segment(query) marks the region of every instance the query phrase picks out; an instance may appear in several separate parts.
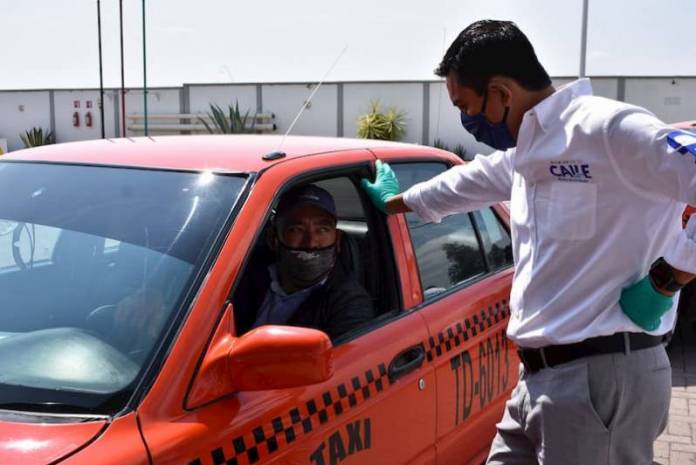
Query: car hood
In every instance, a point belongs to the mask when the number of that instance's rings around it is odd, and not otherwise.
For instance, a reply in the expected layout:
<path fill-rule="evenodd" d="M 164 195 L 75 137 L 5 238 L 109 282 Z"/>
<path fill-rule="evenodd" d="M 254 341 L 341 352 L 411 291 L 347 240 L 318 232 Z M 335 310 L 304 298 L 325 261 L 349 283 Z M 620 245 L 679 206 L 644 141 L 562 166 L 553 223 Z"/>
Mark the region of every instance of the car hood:
<path fill-rule="evenodd" d="M 107 425 L 107 421 L 92 421 L 85 423 L 63 423 L 59 424 L 10 422 L 0 420 L 0 464 L 27 465 L 49 464 L 73 452 L 93 440 Z"/>

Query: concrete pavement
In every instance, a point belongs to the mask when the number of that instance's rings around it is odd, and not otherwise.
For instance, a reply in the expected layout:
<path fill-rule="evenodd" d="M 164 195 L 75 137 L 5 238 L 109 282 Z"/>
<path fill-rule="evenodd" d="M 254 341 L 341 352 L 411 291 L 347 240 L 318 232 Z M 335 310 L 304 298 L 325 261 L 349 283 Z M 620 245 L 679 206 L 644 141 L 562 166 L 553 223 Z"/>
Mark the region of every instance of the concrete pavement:
<path fill-rule="evenodd" d="M 673 378 L 672 399 L 670 409 L 669 423 L 666 430 L 655 443 L 655 460 L 654 465 L 696 465 L 696 332 L 692 326 L 688 324 L 680 324 L 671 345 L 668 350 L 672 364 Z"/>

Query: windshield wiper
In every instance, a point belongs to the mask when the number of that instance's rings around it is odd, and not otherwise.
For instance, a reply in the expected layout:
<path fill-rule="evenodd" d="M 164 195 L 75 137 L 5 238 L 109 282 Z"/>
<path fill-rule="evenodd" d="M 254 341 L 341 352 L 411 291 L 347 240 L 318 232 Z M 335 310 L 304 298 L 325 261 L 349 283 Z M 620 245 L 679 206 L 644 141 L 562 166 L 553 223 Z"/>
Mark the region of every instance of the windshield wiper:
<path fill-rule="evenodd" d="M 55 402 L 36 402 L 32 403 L 26 402 L 8 402 L 4 403 L 0 402 L 0 410 L 7 410 L 28 412 L 45 413 L 78 414 L 93 414 L 95 413 L 93 408 L 78 405 Z"/>

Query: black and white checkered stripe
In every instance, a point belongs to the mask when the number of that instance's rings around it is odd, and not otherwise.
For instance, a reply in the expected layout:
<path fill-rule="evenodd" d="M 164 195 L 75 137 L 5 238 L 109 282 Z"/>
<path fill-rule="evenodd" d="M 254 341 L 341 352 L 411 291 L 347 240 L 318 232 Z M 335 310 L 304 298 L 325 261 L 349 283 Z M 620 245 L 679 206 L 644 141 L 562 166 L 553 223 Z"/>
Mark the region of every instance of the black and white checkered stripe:
<path fill-rule="evenodd" d="M 497 323 L 504 320 L 510 313 L 508 302 L 504 300 L 494 304 L 465 320 L 452 325 L 439 332 L 436 337 L 431 336 L 426 345 L 427 349 L 426 356 L 428 362 L 432 362 L 435 359 L 441 357 L 468 340 L 485 331 Z"/>
<path fill-rule="evenodd" d="M 202 465 L 207 462 L 216 465 L 238 465 L 242 463 L 254 464 L 264 457 L 277 451 L 283 446 L 291 444 L 301 435 L 310 433 L 314 429 L 341 415 L 384 390 L 390 382 L 387 375 L 387 367 L 381 363 L 376 370 L 368 369 L 363 376 L 355 376 L 347 383 L 342 383 L 323 394 L 318 398 L 308 400 L 302 407 L 296 407 L 290 410 L 287 415 L 275 417 L 270 423 L 256 427 L 249 433 L 235 438 L 228 444 L 210 451 L 211 462 L 201 458 L 190 460 L 188 465 Z"/>
<path fill-rule="evenodd" d="M 253 464 L 292 443 L 301 435 L 310 433 L 316 428 L 339 416 L 380 393 L 390 384 L 386 365 L 382 363 L 375 369 L 369 369 L 362 375 L 353 377 L 348 383 L 342 383 L 323 393 L 320 397 L 308 400 L 301 406 L 293 408 L 284 416 L 275 417 L 269 424 L 257 426 L 249 432 L 235 438 L 230 442 L 211 451 L 209 455 L 189 461 L 187 465 L 238 465 L 242 463 Z M 454 324 L 439 332 L 436 337 L 430 337 L 425 345 L 427 361 L 431 362 L 508 317 L 510 313 L 508 302 L 504 300 L 494 304 L 465 320 Z"/>

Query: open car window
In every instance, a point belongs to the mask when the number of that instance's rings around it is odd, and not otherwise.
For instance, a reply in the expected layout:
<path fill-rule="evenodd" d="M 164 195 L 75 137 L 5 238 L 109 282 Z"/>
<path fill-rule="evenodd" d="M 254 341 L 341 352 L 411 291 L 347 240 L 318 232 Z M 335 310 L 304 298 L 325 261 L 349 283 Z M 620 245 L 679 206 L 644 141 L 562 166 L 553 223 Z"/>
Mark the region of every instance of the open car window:
<path fill-rule="evenodd" d="M 361 176 L 356 173 L 346 175 L 314 180 L 310 183 L 328 191 L 336 204 L 337 228 L 340 234 L 336 263 L 325 284 L 325 288 L 338 289 L 335 293 L 331 291 L 321 298 L 313 299 L 323 290 L 314 289 L 311 297 L 292 311 L 289 320 L 281 319 L 284 324 L 302 326 L 323 330 L 329 334 L 334 342 L 345 340 L 344 334 L 358 335 L 361 329 L 369 327 L 370 321 L 400 308 L 392 252 L 385 225 L 376 223 L 383 220 L 376 213 L 367 210 L 357 184 Z M 277 250 L 272 250 L 268 242 L 269 231 L 273 226 L 270 217 L 254 245 L 233 295 L 236 329 L 242 334 L 257 326 L 259 313 L 268 303 L 271 276 L 269 268 L 276 267 L 278 259 Z M 333 328 L 330 320 L 343 319 L 341 307 L 345 305 L 349 307 L 355 318 L 344 318 L 349 322 L 341 327 L 341 334 L 332 333 Z M 322 315 L 315 319 L 306 315 L 314 311 Z M 349 300 L 357 300 L 362 303 L 358 306 L 350 305 Z M 283 187 L 284 193 L 297 185 L 289 185 Z M 335 275 L 340 275 L 339 284 L 331 278 Z M 365 312 L 360 306 L 370 306 L 370 312 Z M 305 308 L 314 305 L 312 309 Z"/>

